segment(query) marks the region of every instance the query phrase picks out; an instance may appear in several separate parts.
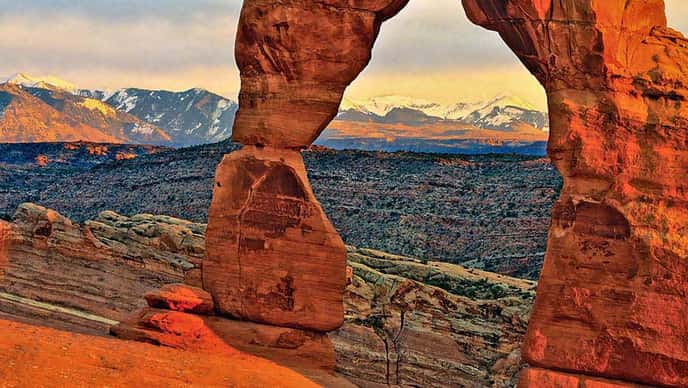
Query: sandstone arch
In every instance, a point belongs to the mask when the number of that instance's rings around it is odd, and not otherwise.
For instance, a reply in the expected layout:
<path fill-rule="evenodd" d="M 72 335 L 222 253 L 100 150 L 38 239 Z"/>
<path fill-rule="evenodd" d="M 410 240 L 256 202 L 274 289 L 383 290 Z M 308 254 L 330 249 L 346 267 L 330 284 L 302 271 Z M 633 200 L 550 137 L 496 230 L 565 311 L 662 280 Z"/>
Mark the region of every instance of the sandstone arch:
<path fill-rule="evenodd" d="M 473 22 L 498 33 L 547 91 L 551 120 L 548 153 L 564 177 L 564 188 L 553 213 L 547 254 L 524 352 L 526 360 L 537 368 L 524 373 L 522 385 L 540 387 L 555 383 L 590 386 L 596 383 L 576 374 L 667 386 L 688 386 L 688 252 L 688 41 L 679 33 L 667 28 L 663 0 L 463 0 L 464 9 Z M 246 303 L 247 287 L 236 280 L 221 280 L 235 264 L 260 274 L 260 290 L 279 290 L 284 279 L 260 271 L 275 263 L 287 266 L 302 279 L 292 279 L 290 288 L 303 289 L 303 282 L 310 281 L 309 292 L 294 300 L 303 307 L 297 314 L 228 312 L 240 318 L 326 331 L 342 320 L 330 318 L 324 326 L 308 319 L 339 313 L 337 295 L 344 286 L 344 253 L 342 244 L 308 188 L 305 202 L 314 212 L 301 216 L 289 236 L 267 236 L 260 251 L 235 236 L 244 227 L 237 216 L 244 209 L 238 193 L 224 185 L 255 159 L 267 164 L 290 166 L 303 186 L 309 188 L 298 150 L 309 145 L 335 115 L 344 90 L 367 64 L 381 23 L 398 12 L 409 0 L 245 0 L 235 51 L 243 80 L 234 139 L 248 146 L 240 154 L 228 156 L 218 170 L 218 182 L 209 219 L 207 264 L 204 268 L 204 284 L 220 302 Z M 275 311 L 280 309 L 264 297 L 260 310 Z M 302 242 L 310 242 L 311 257 L 301 258 Z M 247 173 L 242 187 L 251 187 L 256 177 Z"/>

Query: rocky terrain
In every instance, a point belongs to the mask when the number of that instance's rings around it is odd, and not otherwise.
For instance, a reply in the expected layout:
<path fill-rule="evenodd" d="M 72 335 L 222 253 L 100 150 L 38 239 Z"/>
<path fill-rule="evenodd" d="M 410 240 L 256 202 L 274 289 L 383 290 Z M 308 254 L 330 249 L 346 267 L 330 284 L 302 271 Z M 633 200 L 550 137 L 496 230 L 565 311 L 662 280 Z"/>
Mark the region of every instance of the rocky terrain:
<path fill-rule="evenodd" d="M 315 194 L 346 243 L 401 254 L 457 263 L 514 276 L 537 279 L 545 250 L 550 211 L 561 184 L 558 174 L 547 160 L 516 156 L 465 156 L 325 150 L 315 149 L 304 154 Z M 0 185 L 0 212 L 9 217 L 21 202 L 31 201 L 53 208 L 80 222 L 95 217 L 103 210 L 111 209 L 123 214 L 149 213 L 170 215 L 199 222 L 206 222 L 215 166 L 226 152 L 234 150 L 236 146 L 222 143 L 140 156 L 135 159 L 100 163 L 102 158 L 85 157 L 84 161 L 99 161 L 98 165 L 82 165 L 75 159 L 66 156 L 58 144 L 52 151 L 37 145 L 6 145 L 0 160 L 0 178 L 6 184 Z M 35 158 L 42 153 L 50 160 L 67 159 L 70 163 L 50 164 L 44 168 L 36 168 Z M 107 158 L 112 158 L 118 151 L 110 151 Z"/>
<path fill-rule="evenodd" d="M 535 283 L 444 263 L 400 257 L 377 251 L 348 247 L 348 260 L 353 269 L 350 283 L 344 295 L 346 320 L 343 327 L 330 335 L 335 349 L 337 371 L 361 386 L 396 384 L 408 386 L 512 386 L 521 367 L 519 347 L 525 331 L 534 294 Z M 165 284 L 184 282 L 191 285 L 200 285 L 199 272 L 203 262 L 205 225 L 162 216 L 144 215 L 125 217 L 112 212 L 103 212 L 98 218 L 79 225 L 53 211 L 30 204 L 20 206 L 11 222 L 0 222 L 0 295 L 0 315 L 32 323 L 94 335 L 103 335 L 113 323 L 125 320 L 130 314 L 146 305 L 143 295 Z"/>

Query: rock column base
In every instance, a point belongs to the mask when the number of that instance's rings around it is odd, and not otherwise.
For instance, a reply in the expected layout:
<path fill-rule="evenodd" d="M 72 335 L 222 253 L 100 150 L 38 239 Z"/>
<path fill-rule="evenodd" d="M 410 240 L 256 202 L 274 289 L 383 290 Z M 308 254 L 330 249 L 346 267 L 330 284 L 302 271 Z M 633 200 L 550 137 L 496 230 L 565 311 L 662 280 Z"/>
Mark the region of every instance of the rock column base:
<path fill-rule="evenodd" d="M 342 240 L 327 218 L 315 197 L 310 186 L 301 154 L 297 151 L 263 147 L 245 146 L 242 150 L 226 155 L 217 170 L 213 199 L 210 210 L 206 241 L 206 258 L 203 265 L 203 288 L 212 294 L 219 313 L 235 318 L 278 326 L 326 332 L 336 329 L 343 324 L 343 295 L 346 284 L 346 249 Z"/>
<path fill-rule="evenodd" d="M 571 374 L 543 369 L 535 368 L 529 368 L 522 371 L 518 388 L 639 388 L 650 387 L 621 381 L 598 378 L 582 375 Z"/>

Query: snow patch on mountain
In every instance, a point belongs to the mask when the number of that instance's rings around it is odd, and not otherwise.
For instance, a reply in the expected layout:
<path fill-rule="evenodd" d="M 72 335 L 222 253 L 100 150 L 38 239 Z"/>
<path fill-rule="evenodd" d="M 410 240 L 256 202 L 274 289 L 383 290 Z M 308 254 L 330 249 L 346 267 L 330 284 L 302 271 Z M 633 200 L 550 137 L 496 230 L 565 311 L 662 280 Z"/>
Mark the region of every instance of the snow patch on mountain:
<path fill-rule="evenodd" d="M 420 112 L 429 117 L 444 120 L 458 121 L 483 128 L 505 130 L 510 130 L 518 123 L 525 123 L 542 130 L 548 131 L 548 118 L 547 113 L 539 111 L 533 104 L 519 97 L 507 94 L 502 94 L 484 101 L 462 102 L 451 104 L 442 104 L 431 101 L 402 96 L 383 96 L 361 101 L 348 98 L 344 98 L 340 107 L 339 118 L 346 117 L 353 117 L 352 112 L 356 112 L 355 117 L 369 117 L 374 121 L 379 120 L 401 110 L 408 110 Z"/>
<path fill-rule="evenodd" d="M 120 89 L 111 96 L 107 101 L 111 105 L 115 106 L 115 109 L 129 113 L 137 106 L 138 96 L 134 95 L 129 95 L 126 89 Z"/>
<path fill-rule="evenodd" d="M 231 136 L 234 117 L 238 107 L 235 102 L 203 89 L 195 88 L 180 92 L 138 89 L 120 89 L 105 101 L 112 106 L 162 128 L 172 137 L 175 145 L 184 146 L 216 142 L 224 140 Z"/>
<path fill-rule="evenodd" d="M 145 135 L 151 135 L 155 132 L 156 128 L 154 126 L 150 125 L 136 123 L 131 129 L 131 132 L 136 134 Z"/>
<path fill-rule="evenodd" d="M 4 79 L 1 83 L 6 83 L 28 87 L 63 90 L 74 94 L 77 90 L 75 85 L 69 82 L 53 76 L 32 76 L 26 73 L 18 73 Z"/>

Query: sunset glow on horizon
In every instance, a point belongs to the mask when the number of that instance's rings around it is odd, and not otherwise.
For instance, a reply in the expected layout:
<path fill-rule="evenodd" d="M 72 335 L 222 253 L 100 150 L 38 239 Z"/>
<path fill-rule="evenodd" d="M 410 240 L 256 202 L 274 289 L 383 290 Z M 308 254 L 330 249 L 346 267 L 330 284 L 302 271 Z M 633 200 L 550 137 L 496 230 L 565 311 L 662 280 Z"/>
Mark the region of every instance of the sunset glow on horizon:
<path fill-rule="evenodd" d="M 80 1 L 60 0 L 50 1 L 26 0 L 4 4 L 0 16 L 0 48 L 7 54 L 0 65 L 0 76 L 5 77 L 21 71 L 37 75 L 53 75 L 90 89 L 116 89 L 126 87 L 179 90 L 201 87 L 235 99 L 239 87 L 239 78 L 233 56 L 233 43 L 241 4 L 240 0 L 169 0 L 164 8 L 152 2 L 122 0 L 115 3 L 103 0 Z M 371 64 L 347 92 L 348 98 L 361 99 L 382 95 L 400 95 L 446 103 L 482 99 L 505 93 L 517 95 L 541 108 L 545 107 L 544 93 L 538 83 L 524 68 L 496 34 L 472 25 L 466 18 L 458 0 L 411 1 L 402 12 L 384 25 L 375 48 Z M 666 0 L 670 25 L 680 30 L 688 31 L 688 3 L 680 0 Z"/>

